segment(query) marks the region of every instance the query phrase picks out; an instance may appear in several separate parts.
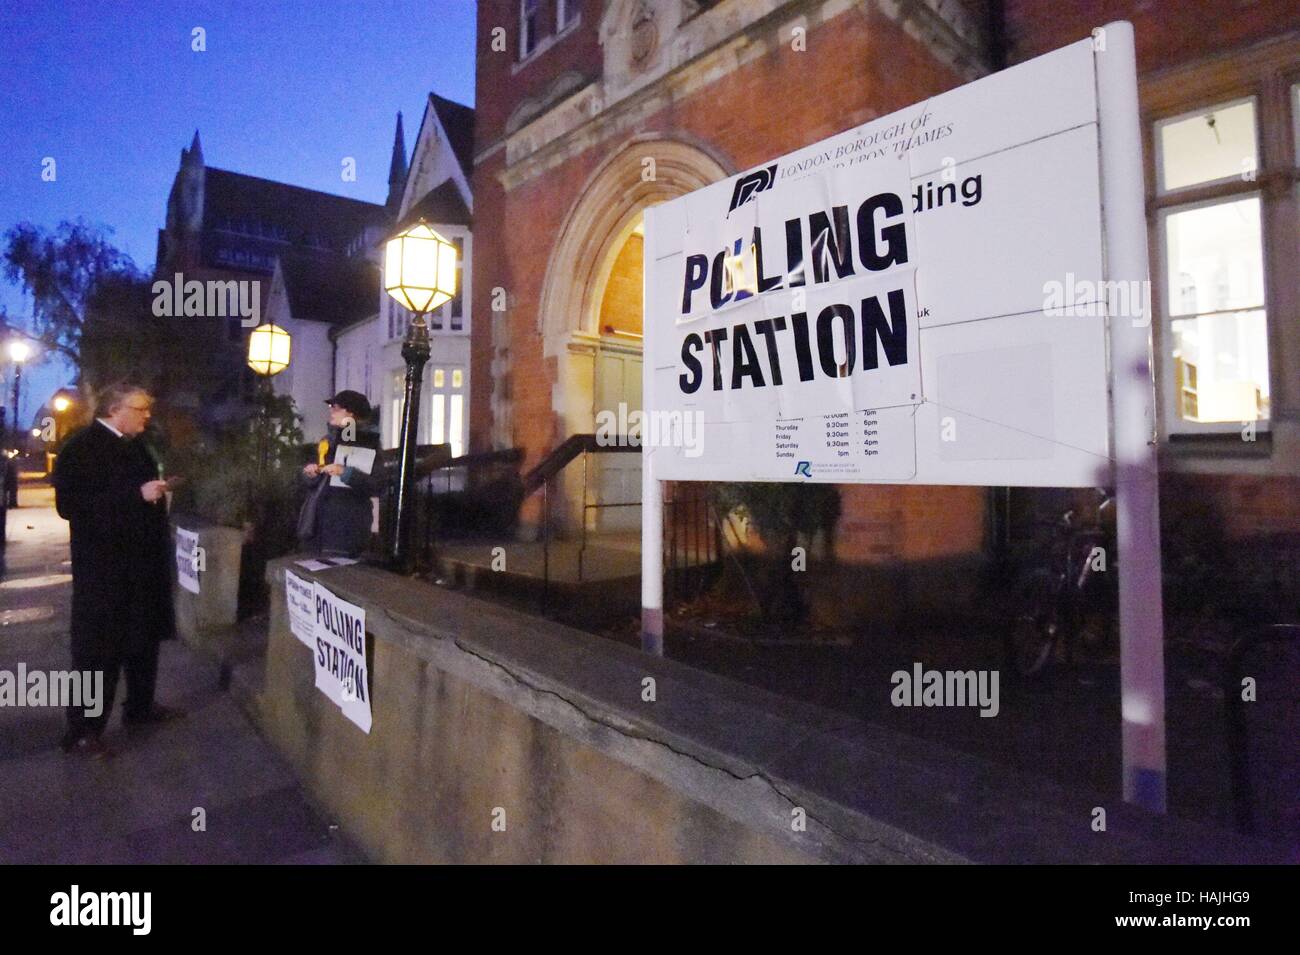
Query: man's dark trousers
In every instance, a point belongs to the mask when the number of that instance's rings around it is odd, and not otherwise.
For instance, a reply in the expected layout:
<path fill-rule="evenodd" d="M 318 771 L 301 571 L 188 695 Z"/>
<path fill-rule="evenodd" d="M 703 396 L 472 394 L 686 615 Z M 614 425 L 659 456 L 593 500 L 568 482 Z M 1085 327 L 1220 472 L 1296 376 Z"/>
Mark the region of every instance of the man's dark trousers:
<path fill-rule="evenodd" d="M 103 696 L 101 713 L 94 717 L 85 716 L 84 707 L 69 707 L 67 711 L 69 726 L 77 735 L 100 734 L 107 725 L 115 698 L 119 675 L 124 673 L 126 686 L 125 715 L 127 720 L 142 719 L 148 715 L 153 706 L 159 658 L 159 645 L 155 644 L 137 653 L 106 656 L 90 655 L 73 655 L 73 668 L 77 671 L 103 671 Z"/>

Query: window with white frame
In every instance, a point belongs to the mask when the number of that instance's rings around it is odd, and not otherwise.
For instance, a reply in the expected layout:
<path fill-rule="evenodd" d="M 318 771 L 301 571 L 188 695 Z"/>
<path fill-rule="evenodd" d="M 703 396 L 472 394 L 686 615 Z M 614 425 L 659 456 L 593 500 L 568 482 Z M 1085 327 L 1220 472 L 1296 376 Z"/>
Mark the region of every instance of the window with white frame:
<path fill-rule="evenodd" d="M 452 457 L 462 456 L 464 447 L 464 371 L 462 367 L 448 366 L 433 366 L 429 383 L 429 444 L 449 444 Z"/>
<path fill-rule="evenodd" d="M 388 338 L 391 340 L 404 338 L 413 315 L 389 295 L 385 302 L 388 318 L 387 322 Z"/>
<path fill-rule="evenodd" d="M 1252 97 L 1214 104 L 1155 123 L 1154 135 L 1156 177 L 1157 237 L 1160 259 L 1153 278 L 1161 283 L 1164 417 L 1169 434 L 1236 431 L 1248 421 L 1265 428 L 1270 417 L 1270 379 L 1262 196 L 1257 181 L 1259 139 L 1256 100 Z"/>
<path fill-rule="evenodd" d="M 388 436 L 388 447 L 395 448 L 400 445 L 400 432 L 404 401 L 405 370 L 392 373 L 390 377 Z"/>
<path fill-rule="evenodd" d="M 519 59 L 524 60 L 536 49 L 539 41 L 540 21 L 540 0 L 520 0 L 520 42 Z"/>
<path fill-rule="evenodd" d="M 556 33 L 561 32 L 577 17 L 579 0 L 556 0 Z"/>
<path fill-rule="evenodd" d="M 464 325 L 463 291 L 464 287 L 464 238 L 456 236 L 449 239 L 456 248 L 456 291 L 453 298 L 429 313 L 429 326 L 432 331 L 441 331 L 445 329 L 455 332 L 463 331 Z"/>

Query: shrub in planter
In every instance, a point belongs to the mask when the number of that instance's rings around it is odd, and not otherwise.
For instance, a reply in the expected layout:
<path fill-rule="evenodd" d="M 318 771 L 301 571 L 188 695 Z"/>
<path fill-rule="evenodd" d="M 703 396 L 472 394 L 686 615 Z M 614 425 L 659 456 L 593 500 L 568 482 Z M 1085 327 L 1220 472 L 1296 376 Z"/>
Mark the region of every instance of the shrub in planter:
<path fill-rule="evenodd" d="M 267 412 L 210 440 L 191 444 L 169 456 L 178 462 L 172 471 L 189 475 L 191 480 L 179 489 L 172 506 L 177 513 L 188 514 L 202 522 L 241 529 L 244 538 L 240 567 L 240 614 L 241 619 L 266 607 L 267 593 L 264 577 L 266 561 L 292 551 L 296 543 L 296 522 L 302 491 L 298 477 L 302 463 L 302 434 L 291 397 L 275 396 L 266 399 Z"/>
<path fill-rule="evenodd" d="M 840 495 L 835 485 L 774 483 L 722 483 L 716 487 L 717 502 L 721 513 L 737 512 L 749 520 L 763 540 L 767 557 L 767 585 L 760 589 L 760 610 L 767 623 L 798 624 L 806 621 L 809 606 L 793 566 L 792 551 L 802 537 L 807 546 L 819 530 L 827 536 L 828 552 L 840 514 Z"/>

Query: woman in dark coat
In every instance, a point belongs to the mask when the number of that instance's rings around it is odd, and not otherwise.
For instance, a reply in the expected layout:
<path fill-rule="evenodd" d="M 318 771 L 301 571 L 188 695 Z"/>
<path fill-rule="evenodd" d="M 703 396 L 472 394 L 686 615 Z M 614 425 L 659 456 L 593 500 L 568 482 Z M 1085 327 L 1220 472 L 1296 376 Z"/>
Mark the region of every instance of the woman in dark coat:
<path fill-rule="evenodd" d="M 363 551 L 370 537 L 373 513 L 371 499 L 382 492 L 387 476 L 381 457 L 379 435 L 364 428 L 372 412 L 367 399 L 357 391 L 345 390 L 328 400 L 330 406 L 328 444 L 323 466 L 312 462 L 303 469 L 304 478 L 313 484 L 299 529 L 301 547 L 310 552 L 354 557 Z"/>

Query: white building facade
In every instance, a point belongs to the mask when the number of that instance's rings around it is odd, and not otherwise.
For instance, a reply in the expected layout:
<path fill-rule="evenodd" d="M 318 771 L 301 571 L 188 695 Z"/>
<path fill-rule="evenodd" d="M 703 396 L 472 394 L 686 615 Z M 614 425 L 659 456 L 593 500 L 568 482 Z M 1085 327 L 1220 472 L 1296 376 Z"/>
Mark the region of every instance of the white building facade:
<path fill-rule="evenodd" d="M 411 163 L 396 208 L 394 234 L 422 219 L 459 248 L 458 292 L 454 298 L 426 316 L 430 331 L 431 357 L 424 371 L 417 444 L 449 444 L 453 457 L 466 453 L 469 423 L 471 306 L 470 287 L 473 264 L 471 224 L 472 199 L 468 183 L 473 133 L 473 109 L 431 94 L 414 144 Z M 383 447 L 397 447 L 403 407 L 405 368 L 400 349 L 412 316 L 383 291 L 382 242 L 373 247 L 370 257 L 380 272 L 375 313 L 333 331 L 335 388 L 361 391 L 376 409 Z"/>

